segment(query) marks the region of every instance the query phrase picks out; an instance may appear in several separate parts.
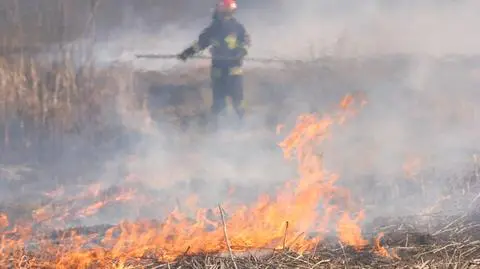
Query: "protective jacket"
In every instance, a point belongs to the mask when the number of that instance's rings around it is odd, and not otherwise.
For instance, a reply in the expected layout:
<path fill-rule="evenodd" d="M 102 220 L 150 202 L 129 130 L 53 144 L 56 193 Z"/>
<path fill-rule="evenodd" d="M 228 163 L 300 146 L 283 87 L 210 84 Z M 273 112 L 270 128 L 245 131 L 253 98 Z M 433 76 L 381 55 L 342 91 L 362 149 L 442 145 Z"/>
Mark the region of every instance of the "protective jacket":
<path fill-rule="evenodd" d="M 212 23 L 202 31 L 197 40 L 194 44 L 182 52 L 181 57 L 185 59 L 211 46 L 210 51 L 212 55 L 212 68 L 228 68 L 239 67 L 243 65 L 243 57 L 247 54 L 247 50 L 250 45 L 250 37 L 244 26 L 233 17 L 230 15 L 222 15 L 218 13 L 214 13 Z"/>

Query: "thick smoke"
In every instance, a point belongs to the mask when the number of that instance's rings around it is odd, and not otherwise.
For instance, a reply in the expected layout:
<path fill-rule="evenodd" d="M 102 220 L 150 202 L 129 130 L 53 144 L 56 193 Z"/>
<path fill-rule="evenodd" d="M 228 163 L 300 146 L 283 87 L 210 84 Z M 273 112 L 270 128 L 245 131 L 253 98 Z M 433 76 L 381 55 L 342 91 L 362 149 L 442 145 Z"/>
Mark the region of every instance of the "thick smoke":
<path fill-rule="evenodd" d="M 338 57 L 352 57 L 383 54 L 402 53 L 426 54 L 439 57 L 449 54 L 475 54 L 480 44 L 480 40 L 475 33 L 478 23 L 476 13 L 480 4 L 474 1 L 424 1 L 420 3 L 408 2 L 395 3 L 391 1 L 314 1 L 305 0 L 296 2 L 288 1 L 270 1 L 239 3 L 238 17 L 245 23 L 253 37 L 254 42 L 251 51 L 252 56 L 273 57 L 282 57 L 300 59 L 314 55 L 334 54 Z M 211 14 L 207 13 L 195 20 L 180 23 L 170 22 L 163 23 L 142 21 L 141 14 L 131 12 L 124 16 L 126 21 L 123 28 L 110 35 L 113 39 L 109 40 L 109 48 L 101 51 L 111 51 L 114 46 L 121 46 L 128 50 L 164 53 L 176 53 L 193 41 L 203 27 L 207 25 Z M 190 11 L 184 10 L 186 17 Z M 148 28 L 148 32 L 141 30 Z"/>
<path fill-rule="evenodd" d="M 239 1 L 239 19 L 245 24 L 252 36 L 253 44 L 249 55 L 253 57 L 276 57 L 290 59 L 305 59 L 333 57 L 334 61 L 344 60 L 341 65 L 329 66 L 333 75 L 329 76 L 318 70 L 319 79 L 307 85 L 300 78 L 282 86 L 284 95 L 299 101 L 292 108 L 291 115 L 309 112 L 314 104 L 318 110 L 327 112 L 344 93 L 361 90 L 365 95 L 368 103 L 356 117 L 343 126 L 335 129 L 332 140 L 323 148 L 328 169 L 339 173 L 342 183 L 368 203 L 376 202 L 373 213 L 406 213 L 420 213 L 424 207 L 444 196 L 444 191 L 452 188 L 451 179 L 460 180 L 474 167 L 472 159 L 478 148 L 477 137 L 480 132 L 478 107 L 480 78 L 475 65 L 467 65 L 466 61 L 448 61 L 450 56 L 474 57 L 480 48 L 477 26 L 480 22 L 476 12 L 480 7 L 479 1 L 333 1 L 303 0 L 299 1 Z M 271 186 L 295 176 L 295 166 L 285 166 L 281 151 L 275 147 L 276 138 L 270 133 L 259 131 L 258 126 L 248 123 L 242 131 L 226 130 L 199 138 L 192 134 L 174 131 L 167 125 L 159 125 L 153 138 L 142 138 L 139 148 L 138 162 L 128 168 L 140 176 L 150 188 L 159 189 L 176 186 L 180 196 L 187 196 L 190 191 L 199 192 L 210 205 L 226 199 L 229 187 L 244 187 L 248 189 L 242 195 L 254 191 L 272 190 Z M 191 68 L 208 65 L 207 61 L 191 61 L 186 63 L 158 60 L 134 60 L 133 53 L 158 53 L 175 54 L 190 44 L 208 23 L 211 13 L 185 23 L 170 21 L 157 25 L 156 30 L 147 27 L 151 22 L 141 20 L 141 14 L 127 13 L 132 26 L 112 31 L 107 41 L 97 43 L 99 62 L 118 61 L 131 64 L 139 69 L 166 71 L 176 68 Z M 419 167 L 416 176 L 408 176 L 411 163 Z M 316 73 L 315 69 L 308 72 L 312 78 Z M 251 91 L 263 91 L 260 87 Z"/>

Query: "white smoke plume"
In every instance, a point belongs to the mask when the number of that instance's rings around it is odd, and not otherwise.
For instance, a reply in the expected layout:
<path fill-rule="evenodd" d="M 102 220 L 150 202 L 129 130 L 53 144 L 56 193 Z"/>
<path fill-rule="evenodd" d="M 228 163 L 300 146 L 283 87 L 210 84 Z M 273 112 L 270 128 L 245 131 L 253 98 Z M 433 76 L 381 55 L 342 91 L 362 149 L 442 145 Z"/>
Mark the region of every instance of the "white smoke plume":
<path fill-rule="evenodd" d="M 445 60 L 451 56 L 475 57 L 480 51 L 480 40 L 477 27 L 480 23 L 477 13 L 480 7 L 479 1 L 334 1 L 303 0 L 293 1 L 239 2 L 238 19 L 243 22 L 252 36 L 251 57 L 302 59 L 332 57 L 336 60 L 349 59 L 340 66 L 334 64 L 332 77 L 318 71 L 319 78 L 313 83 L 317 71 L 309 70 L 310 82 L 306 83 L 300 77 L 284 85 L 271 81 L 272 87 L 282 87 L 284 96 L 301 99 L 290 114 L 308 113 L 312 105 L 325 112 L 345 93 L 352 91 L 364 91 L 368 103 L 358 116 L 334 132 L 333 139 L 324 147 L 325 159 L 330 170 L 338 172 L 342 178 L 341 183 L 352 189 L 356 196 L 381 203 L 374 211 L 378 213 L 400 214 L 399 206 L 417 214 L 427 204 L 420 201 L 434 201 L 444 196 L 444 190 L 449 188 L 450 177 L 462 178 L 473 167 L 472 156 L 479 150 L 478 139 L 480 132 L 478 104 L 480 100 L 478 67 L 463 61 L 457 64 Z M 188 135 L 178 133 L 162 125 L 157 131 L 162 139 L 146 139 L 142 141 L 140 161 L 131 169 L 148 179 L 148 186 L 161 189 L 166 185 L 200 178 L 202 193 L 212 204 L 226 198 L 224 183 L 256 189 L 268 189 L 273 185 L 294 177 L 294 166 L 286 167 L 272 135 L 260 142 L 236 141 L 237 132 L 229 130 L 189 142 L 174 142 L 176 137 Z M 128 14 L 133 26 L 110 31 L 107 39 L 97 44 L 97 60 L 107 64 L 113 61 L 132 64 L 135 68 L 162 71 L 174 68 L 208 67 L 208 61 L 191 61 L 184 63 L 173 60 L 135 60 L 134 53 L 155 53 L 176 54 L 189 45 L 209 22 L 210 12 L 187 23 L 170 21 L 159 24 L 156 31 L 146 27 L 150 22 L 142 20 L 141 14 L 132 13 Z M 420 172 L 425 178 L 406 179 L 405 164 L 413 159 L 419 159 Z M 398 182 L 407 189 L 394 198 L 388 199 Z M 425 180 L 428 189 L 419 192 L 420 180 Z M 371 187 L 371 179 L 388 188 Z M 248 128 L 241 135 L 259 130 Z M 179 185 L 180 192 L 188 189 L 187 185 Z M 248 91 L 267 90 L 259 87 Z M 410 185 L 409 180 L 416 181 Z"/>

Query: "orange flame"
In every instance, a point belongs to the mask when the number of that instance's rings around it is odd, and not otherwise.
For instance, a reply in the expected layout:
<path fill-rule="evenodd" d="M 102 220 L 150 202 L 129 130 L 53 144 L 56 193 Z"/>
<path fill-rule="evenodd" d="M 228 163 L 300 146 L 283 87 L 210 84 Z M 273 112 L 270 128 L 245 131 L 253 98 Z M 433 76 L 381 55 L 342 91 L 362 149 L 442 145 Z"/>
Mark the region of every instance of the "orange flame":
<path fill-rule="evenodd" d="M 84 216 L 82 217 L 94 215 L 96 213 L 102 208 L 111 203 L 116 202 L 132 200 L 135 198 L 134 193 L 135 195 L 135 190 L 128 190 L 130 191 L 123 192 L 111 198 L 108 198 L 102 201 L 99 201 L 81 210 L 77 213 L 77 216 Z"/>
<path fill-rule="evenodd" d="M 406 161 L 403 165 L 403 170 L 405 174 L 406 177 L 410 179 L 414 179 L 419 173 L 421 169 L 422 163 L 422 159 L 419 157 L 409 156 Z"/>
<path fill-rule="evenodd" d="M 384 247 L 380 244 L 382 238 L 384 237 L 384 233 L 382 232 L 378 234 L 379 235 L 375 238 L 374 247 L 374 251 L 377 255 L 389 258 L 401 259 L 400 258 L 394 250 L 393 250 L 390 252 Z"/>
<path fill-rule="evenodd" d="M 353 246 L 355 249 L 360 250 L 364 248 L 368 245 L 368 241 L 363 238 L 361 234 L 361 230 L 357 223 L 364 218 L 363 212 L 359 212 L 361 213 L 355 219 L 351 219 L 347 213 L 344 213 L 339 221 L 338 220 L 337 231 L 341 242 L 347 245 Z"/>
<path fill-rule="evenodd" d="M 328 137 L 332 124 L 342 124 L 353 111 L 351 107 L 354 102 L 353 96 L 348 96 L 342 101 L 340 114 L 332 116 L 303 115 L 299 117 L 293 130 L 279 145 L 283 151 L 285 158 L 296 160 L 298 167 L 298 179 L 286 183 L 273 198 L 263 194 L 253 205 L 232 207 L 228 209 L 225 225 L 218 212 L 205 209 L 198 209 L 193 217 L 188 217 L 178 208 L 169 214 L 161 224 L 149 221 L 124 222 L 110 229 L 93 246 L 92 238 L 72 233 L 60 239 L 60 246 L 46 239 L 38 242 L 41 247 L 43 260 L 50 260 L 56 268 L 66 268 L 70 267 L 83 268 L 90 266 L 100 268 L 115 261 L 120 265 L 128 259 L 154 255 L 159 259 L 169 261 L 187 253 L 214 252 L 226 251 L 226 245 L 223 230 L 224 226 L 228 231 L 232 248 L 236 250 L 245 250 L 251 248 L 279 248 L 286 247 L 299 252 L 312 248 L 328 231 L 329 224 L 336 224 L 339 237 L 344 244 L 360 249 L 366 245 L 366 241 L 362 237 L 358 223 L 363 217 L 363 213 L 352 200 L 349 191 L 336 185 L 338 175 L 328 172 L 323 166 L 323 155 L 317 148 Z M 82 209 L 71 212 L 74 205 L 63 207 L 69 211 L 60 214 L 45 207 L 37 210 L 34 216 L 37 221 L 44 221 L 59 216 L 61 220 L 69 216 L 87 216 L 97 213 L 100 208 L 111 202 L 131 200 L 135 199 L 133 191 L 127 191 L 116 196 L 102 199 Z M 2 233 L 0 253 L 9 254 L 5 246 L 16 246 L 21 249 L 31 237 L 31 229 L 15 227 L 11 232 L 20 236 L 21 240 L 5 238 L 6 233 Z M 100 195 L 100 185 L 92 185 L 88 190 L 74 198 L 79 199 Z M 197 197 L 192 197 L 184 203 L 190 208 L 196 205 Z M 356 219 L 351 216 L 360 211 Z"/>
<path fill-rule="evenodd" d="M 7 228 L 9 225 L 9 221 L 8 216 L 4 213 L 0 213 L 0 230 Z"/>

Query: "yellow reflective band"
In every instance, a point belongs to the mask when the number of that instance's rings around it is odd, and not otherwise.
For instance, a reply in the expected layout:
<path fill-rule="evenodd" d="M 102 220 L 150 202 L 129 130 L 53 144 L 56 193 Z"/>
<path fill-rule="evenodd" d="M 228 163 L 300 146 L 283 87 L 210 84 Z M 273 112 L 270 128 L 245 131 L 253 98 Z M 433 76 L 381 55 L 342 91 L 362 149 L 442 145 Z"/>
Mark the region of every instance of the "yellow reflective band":
<path fill-rule="evenodd" d="M 237 46 L 237 39 L 236 35 L 232 34 L 231 34 L 226 37 L 225 37 L 224 41 L 226 42 L 229 49 L 235 49 Z"/>
<path fill-rule="evenodd" d="M 230 75 L 239 75 L 243 74 L 243 69 L 240 67 L 234 67 L 230 69 Z"/>
<path fill-rule="evenodd" d="M 246 109 L 245 108 L 247 107 L 247 103 L 244 99 L 240 104 L 240 108 Z"/>

